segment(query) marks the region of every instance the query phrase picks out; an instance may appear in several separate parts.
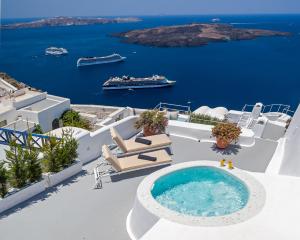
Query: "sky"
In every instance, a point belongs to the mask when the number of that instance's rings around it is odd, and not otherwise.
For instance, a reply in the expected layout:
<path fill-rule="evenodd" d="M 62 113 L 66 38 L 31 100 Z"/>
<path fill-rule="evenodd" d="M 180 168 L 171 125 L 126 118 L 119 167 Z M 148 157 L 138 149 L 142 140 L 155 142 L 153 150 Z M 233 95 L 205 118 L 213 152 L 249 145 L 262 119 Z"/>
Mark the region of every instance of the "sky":
<path fill-rule="evenodd" d="M 1 4 L 1 12 L 2 18 L 17 18 L 40 17 L 65 16 L 132 16 L 155 15 L 190 15 L 213 14 L 269 14 L 276 13 L 289 14 L 300 13 L 300 0 L 0 0 Z"/>

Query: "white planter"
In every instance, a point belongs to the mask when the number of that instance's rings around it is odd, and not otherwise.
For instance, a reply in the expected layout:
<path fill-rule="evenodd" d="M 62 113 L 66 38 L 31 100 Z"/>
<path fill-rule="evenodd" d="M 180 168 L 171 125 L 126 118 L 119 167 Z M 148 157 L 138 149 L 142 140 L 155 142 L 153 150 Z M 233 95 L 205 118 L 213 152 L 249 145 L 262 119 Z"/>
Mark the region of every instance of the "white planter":
<path fill-rule="evenodd" d="M 51 187 L 56 185 L 79 173 L 81 170 L 82 172 L 82 164 L 80 161 L 76 161 L 74 164 L 67 168 L 57 173 L 50 174 L 52 173 L 45 174 L 45 181 L 46 187 Z"/>
<path fill-rule="evenodd" d="M 9 209 L 15 206 L 20 203 L 25 201 L 42 192 L 46 189 L 45 184 L 45 180 L 43 179 L 42 181 L 32 184 L 26 187 L 21 189 L 18 191 L 2 199 L 0 199 L 0 213 Z"/>

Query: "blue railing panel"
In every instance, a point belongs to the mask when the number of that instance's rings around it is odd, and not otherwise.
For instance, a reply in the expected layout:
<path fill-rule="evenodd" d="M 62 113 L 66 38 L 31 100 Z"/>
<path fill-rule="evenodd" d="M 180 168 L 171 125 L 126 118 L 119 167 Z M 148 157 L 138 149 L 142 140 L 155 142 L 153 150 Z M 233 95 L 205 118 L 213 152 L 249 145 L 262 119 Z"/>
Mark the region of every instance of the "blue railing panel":
<path fill-rule="evenodd" d="M 0 144 L 7 145 L 11 142 L 12 138 L 13 139 L 17 141 L 15 142 L 23 147 L 26 147 L 27 145 L 27 140 L 29 135 L 28 132 L 24 131 L 24 132 L 8 129 L 2 128 L 0 128 Z M 50 139 L 50 137 L 45 135 L 39 134 L 31 134 L 33 143 L 33 146 L 37 148 L 42 148 L 44 145 L 46 141 Z"/>

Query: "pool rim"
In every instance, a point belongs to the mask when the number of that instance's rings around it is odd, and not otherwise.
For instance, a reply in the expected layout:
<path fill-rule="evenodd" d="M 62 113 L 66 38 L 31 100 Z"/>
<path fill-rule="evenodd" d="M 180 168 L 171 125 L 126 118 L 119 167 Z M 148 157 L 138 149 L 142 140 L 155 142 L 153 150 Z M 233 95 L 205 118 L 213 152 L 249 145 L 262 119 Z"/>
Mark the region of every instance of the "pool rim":
<path fill-rule="evenodd" d="M 142 205 L 150 212 L 159 218 L 166 219 L 175 222 L 187 225 L 200 226 L 224 226 L 243 222 L 257 215 L 262 209 L 265 203 L 266 197 L 266 191 L 262 184 L 259 182 L 252 176 L 246 172 L 237 168 L 230 170 L 226 167 L 220 167 L 220 163 L 215 161 L 202 160 L 200 161 L 194 161 L 177 164 L 158 170 L 145 178 L 140 184 L 137 190 L 137 198 Z M 214 167 L 222 170 L 232 175 L 242 182 L 247 188 L 249 192 L 248 201 L 244 207 L 237 211 L 230 214 L 219 216 L 210 216 L 208 217 L 188 215 L 174 211 L 165 207 L 155 200 L 155 199 L 152 195 L 151 190 L 156 180 L 163 176 L 184 168 L 201 167 L 201 166 Z"/>

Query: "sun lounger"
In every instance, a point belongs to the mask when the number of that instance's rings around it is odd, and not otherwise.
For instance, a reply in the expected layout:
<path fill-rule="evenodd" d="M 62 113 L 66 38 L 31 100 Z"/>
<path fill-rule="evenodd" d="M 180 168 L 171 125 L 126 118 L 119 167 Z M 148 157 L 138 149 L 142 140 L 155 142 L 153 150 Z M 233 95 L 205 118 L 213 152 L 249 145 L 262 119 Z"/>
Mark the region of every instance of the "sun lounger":
<path fill-rule="evenodd" d="M 96 183 L 96 188 L 102 188 L 102 177 L 109 176 L 118 175 L 124 173 L 150 168 L 163 165 L 169 165 L 172 161 L 170 156 L 164 149 L 141 153 L 123 157 L 118 157 L 113 154 L 110 150 L 107 145 L 102 145 L 102 155 L 107 162 L 112 165 L 110 166 L 113 168 L 106 172 L 101 172 L 101 170 L 96 168 L 94 170 L 95 177 Z"/>
<path fill-rule="evenodd" d="M 139 152 L 152 149 L 160 149 L 168 147 L 170 147 L 171 143 L 172 143 L 170 139 L 166 134 L 162 134 L 146 137 L 138 137 L 141 138 L 137 141 L 133 138 L 128 140 L 124 140 L 120 135 L 115 128 L 110 128 L 110 130 L 112 138 L 122 151 L 125 153 Z M 140 141 L 140 139 L 143 139 L 148 140 L 143 143 L 143 141 Z"/>

